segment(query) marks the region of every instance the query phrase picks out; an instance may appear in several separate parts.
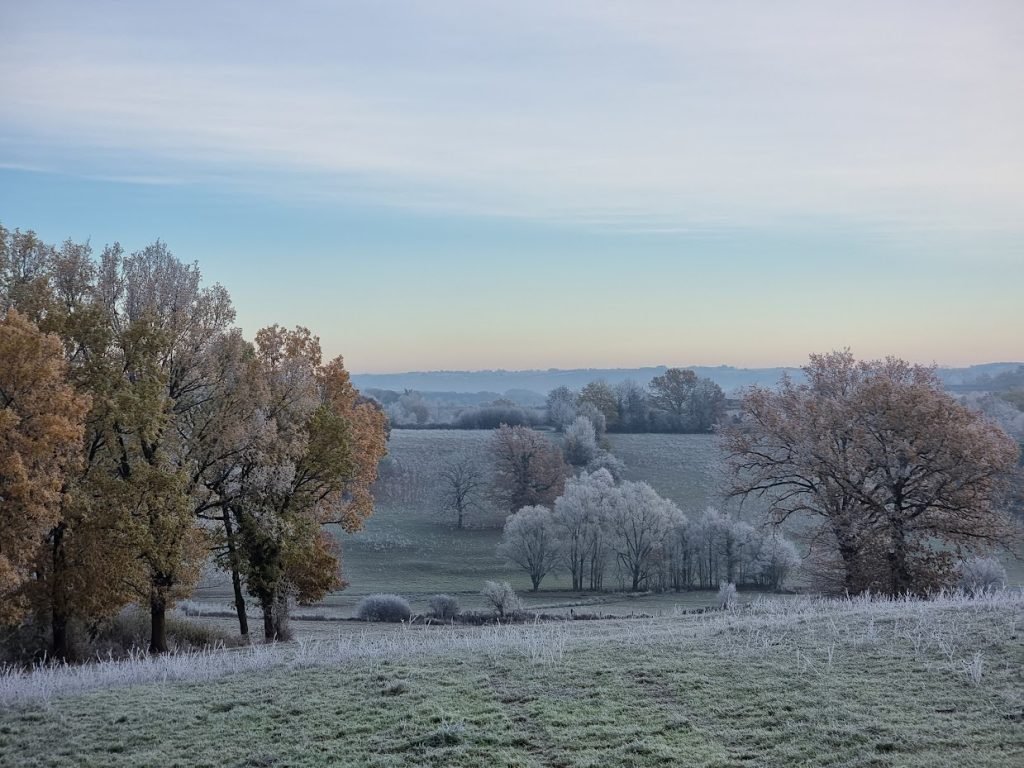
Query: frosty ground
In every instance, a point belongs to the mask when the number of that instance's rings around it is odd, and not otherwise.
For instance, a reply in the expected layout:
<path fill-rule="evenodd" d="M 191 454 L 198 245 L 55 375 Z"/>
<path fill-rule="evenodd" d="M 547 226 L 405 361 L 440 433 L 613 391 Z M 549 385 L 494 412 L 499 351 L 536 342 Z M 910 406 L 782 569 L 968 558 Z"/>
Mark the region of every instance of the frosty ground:
<path fill-rule="evenodd" d="M 158 658 L 0 677 L 0 766 L 231 766 L 404 765 L 555 766 L 654 765 L 1017 766 L 1024 762 L 1024 601 L 1021 591 L 1005 591 L 983 599 L 945 597 L 932 602 L 798 599 L 761 601 L 739 611 L 598 622 L 566 622 L 508 627 L 383 629 L 287 645 Z"/>
<path fill-rule="evenodd" d="M 715 592 L 695 591 L 637 595 L 622 593 L 570 593 L 568 575 L 556 573 L 546 577 L 539 593 L 530 593 L 527 574 L 502 562 L 495 552 L 501 534 L 502 510 L 484 508 L 473 513 L 468 530 L 456 530 L 452 518 L 440 509 L 436 499 L 437 474 L 445 462 L 459 457 L 483 455 L 492 432 L 484 430 L 393 430 L 389 444 L 389 458 L 401 471 L 380 489 L 375 511 L 364 530 L 352 535 L 341 534 L 343 571 L 351 585 L 314 607 L 297 609 L 293 628 L 298 636 L 332 635 L 340 628 L 321 619 L 350 618 L 360 598 L 378 592 L 394 592 L 408 598 L 415 612 L 426 612 L 428 597 L 439 592 L 455 594 L 464 610 L 484 608 L 479 593 L 486 579 L 508 580 L 519 590 L 529 610 L 552 612 L 574 610 L 622 615 L 641 613 L 654 615 L 715 605 Z M 653 434 L 612 434 L 609 439 L 612 452 L 626 464 L 626 479 L 646 481 L 659 493 L 677 504 L 694 518 L 709 504 L 731 509 L 721 496 L 720 457 L 714 436 L 705 435 Z M 230 584 L 224 574 L 212 573 L 188 603 L 195 610 L 190 618 L 226 632 L 238 631 L 233 619 Z M 1019 554 L 1004 558 L 1011 585 L 1024 585 L 1024 563 Z M 761 509 L 756 500 L 732 511 L 753 522 L 760 521 Z M 752 593 L 740 593 L 741 600 L 752 600 Z"/>

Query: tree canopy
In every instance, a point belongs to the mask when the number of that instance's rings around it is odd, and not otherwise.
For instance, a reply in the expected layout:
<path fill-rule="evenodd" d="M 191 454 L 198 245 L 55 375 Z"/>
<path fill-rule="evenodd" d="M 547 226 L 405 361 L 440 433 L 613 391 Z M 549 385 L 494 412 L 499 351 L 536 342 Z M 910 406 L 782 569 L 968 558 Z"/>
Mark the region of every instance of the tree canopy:
<path fill-rule="evenodd" d="M 235 316 L 229 293 L 220 285 L 205 286 L 198 265 L 181 262 L 160 241 L 129 255 L 116 243 L 94 258 L 89 244 L 46 245 L 34 235 L 0 228 L 0 490 L 4 525 L 0 529 L 0 593 L 19 589 L 29 568 L 35 576 L 22 593 L 22 611 L 50 622 L 52 654 L 68 656 L 67 624 L 76 620 L 94 622 L 135 600 L 151 612 L 151 651 L 167 651 L 165 614 L 175 601 L 189 594 L 209 557 L 232 573 L 241 631 L 247 632 L 243 587 L 264 607 L 267 636 L 279 635 L 288 600 L 314 600 L 341 584 L 337 546 L 325 525 L 357 531 L 373 510 L 371 487 L 386 446 L 386 419 L 379 407 L 356 392 L 340 358 L 323 363 L 318 339 L 306 328 L 266 327 L 250 344 L 234 326 Z M 15 619 L 12 601 L 5 599 L 3 620 Z"/>
<path fill-rule="evenodd" d="M 950 582 L 956 555 L 1009 544 L 1016 532 L 1000 501 L 1000 494 L 1017 460 L 1017 446 L 1003 431 L 944 392 L 934 370 L 895 359 L 857 362 L 849 351 L 811 356 L 804 384 L 785 379 L 777 390 L 754 388 L 743 399 L 743 422 L 730 430 L 725 441 L 733 476 L 731 494 L 742 497 L 759 496 L 768 499 L 776 523 L 801 514 L 820 521 L 822 538 L 838 553 L 842 588 L 849 591 L 922 592 Z"/>

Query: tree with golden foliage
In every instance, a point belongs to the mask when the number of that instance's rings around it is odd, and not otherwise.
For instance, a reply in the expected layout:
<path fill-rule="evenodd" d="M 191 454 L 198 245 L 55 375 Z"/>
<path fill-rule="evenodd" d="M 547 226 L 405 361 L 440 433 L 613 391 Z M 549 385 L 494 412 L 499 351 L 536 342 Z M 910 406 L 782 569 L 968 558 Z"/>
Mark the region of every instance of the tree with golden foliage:
<path fill-rule="evenodd" d="M 323 365 L 318 339 L 306 329 L 264 328 L 253 345 L 241 338 L 227 291 L 217 285 L 204 288 L 198 266 L 180 263 L 160 241 L 128 256 L 115 243 L 94 260 L 88 244 L 45 245 L 34 234 L 0 229 L 0 313 L 14 307 L 5 322 L 3 355 L 20 354 L 13 328 L 35 324 L 53 337 L 35 331 L 68 385 L 39 385 L 28 398 L 19 387 L 29 371 L 0 356 L 0 382 L 19 395 L 0 415 L 0 500 L 5 524 L 0 532 L 0 621 L 20 621 L 31 606 L 30 621 L 49 623 L 53 656 L 69 658 L 68 627 L 72 621 L 91 626 L 135 600 L 151 612 L 151 652 L 167 650 L 165 611 L 192 590 L 210 553 L 231 573 L 242 632 L 246 634 L 243 582 L 269 611 L 289 598 L 309 602 L 340 585 L 338 547 L 323 526 L 331 523 L 353 532 L 373 511 L 371 488 L 386 445 L 386 418 L 353 388 L 340 358 Z M 76 431 L 60 420 L 72 411 L 68 398 L 80 404 Z M 58 451 L 56 441 L 61 428 L 75 433 Z M 50 464 L 46 464 L 46 438 L 52 440 Z M 272 619 L 267 636 L 280 634 Z"/>
<path fill-rule="evenodd" d="M 799 514 L 822 521 L 819 530 L 835 549 L 842 564 L 843 588 L 851 594 L 869 589 L 894 594 L 925 592 L 950 583 L 956 556 L 1011 544 L 1017 531 L 998 500 L 1017 460 L 1017 446 L 1004 432 L 945 393 L 934 370 L 891 358 L 881 361 L 856 361 L 849 351 L 811 356 L 804 384 L 785 379 L 777 390 L 753 388 L 743 397 L 743 422 L 727 431 L 725 444 L 733 474 L 732 496 L 768 498 L 775 523 Z"/>
<path fill-rule="evenodd" d="M 240 471 L 241 492 L 231 505 L 237 536 L 239 563 L 249 591 L 261 603 L 267 640 L 283 636 L 289 597 L 304 603 L 319 601 L 326 592 L 341 585 L 337 548 L 322 526 L 335 523 L 347 532 L 358 531 L 373 510 L 372 487 L 380 460 L 386 452 L 386 418 L 375 404 L 358 396 L 340 358 L 323 365 L 319 340 L 303 327 L 290 331 L 274 325 L 257 333 L 256 354 L 266 385 L 266 402 L 256 416 L 271 427 L 274 435 L 263 450 L 249 454 L 249 463 Z"/>
<path fill-rule="evenodd" d="M 0 622 L 6 623 L 19 619 L 27 608 L 22 589 L 30 578 L 41 545 L 46 535 L 59 521 L 61 503 L 71 474 L 80 464 L 85 415 L 90 399 L 75 392 L 67 381 L 67 367 L 60 338 L 45 334 L 16 310 L 10 308 L 0 321 Z"/>

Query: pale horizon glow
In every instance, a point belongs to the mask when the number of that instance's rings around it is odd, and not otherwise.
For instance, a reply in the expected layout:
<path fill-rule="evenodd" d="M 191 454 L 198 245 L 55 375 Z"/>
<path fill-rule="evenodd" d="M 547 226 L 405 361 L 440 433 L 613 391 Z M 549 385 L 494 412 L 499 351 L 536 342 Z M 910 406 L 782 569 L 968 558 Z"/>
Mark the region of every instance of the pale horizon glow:
<path fill-rule="evenodd" d="M 917 362 L 954 366 L 1024 359 L 1024 5 L 1016 0 L 868 2 L 815 0 L 692 2 L 381 2 L 362 6 L 307 0 L 284 6 L 186 0 L 172 5 L 44 0 L 0 5 L 0 224 L 34 230 L 49 241 L 89 238 L 96 248 L 115 240 L 134 250 L 159 237 L 231 292 L 247 335 L 270 323 L 307 325 L 356 372 L 617 367 L 692 364 L 768 367 L 804 364 L 809 353 L 848 347 L 862 358 L 896 355 Z"/>

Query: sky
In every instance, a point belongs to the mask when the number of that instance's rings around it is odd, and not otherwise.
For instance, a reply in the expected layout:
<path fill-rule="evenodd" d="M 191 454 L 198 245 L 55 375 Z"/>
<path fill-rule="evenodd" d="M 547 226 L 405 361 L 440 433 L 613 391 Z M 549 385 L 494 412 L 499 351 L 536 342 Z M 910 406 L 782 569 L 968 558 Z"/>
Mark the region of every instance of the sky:
<path fill-rule="evenodd" d="M 1024 4 L 1018 0 L 618 2 L 449 1 L 346 3 L 307 0 L 285 3 L 0 0 L 0 225 L 34 230 L 47 241 L 89 240 L 97 250 L 116 240 L 131 252 L 160 237 L 182 261 L 198 261 L 206 279 L 227 286 L 247 334 L 272 323 L 309 326 L 354 372 L 710 364 L 760 366 L 801 364 L 809 353 L 849 347 L 861 358 L 890 355 L 951 366 L 1024 358 Z"/>

